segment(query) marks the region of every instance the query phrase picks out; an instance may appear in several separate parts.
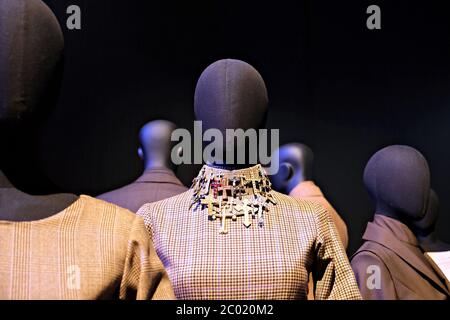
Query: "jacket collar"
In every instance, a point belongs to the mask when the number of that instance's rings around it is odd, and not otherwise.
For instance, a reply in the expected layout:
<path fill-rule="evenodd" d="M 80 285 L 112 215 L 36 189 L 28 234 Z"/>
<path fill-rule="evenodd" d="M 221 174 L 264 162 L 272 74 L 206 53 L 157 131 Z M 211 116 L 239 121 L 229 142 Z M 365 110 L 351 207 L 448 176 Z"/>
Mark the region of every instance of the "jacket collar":
<path fill-rule="evenodd" d="M 446 287 L 436 274 L 435 272 L 426 259 L 419 247 L 418 241 L 410 229 L 404 224 L 397 220 L 382 215 L 376 214 L 373 222 L 369 222 L 363 236 L 363 240 L 375 242 L 391 250 L 412 267 L 422 274 L 441 288 L 444 292 L 449 293 Z"/>
<path fill-rule="evenodd" d="M 145 170 L 143 174 L 134 182 L 139 183 L 168 183 L 183 186 L 183 185 L 179 179 L 177 178 L 172 170 L 165 168 L 156 168 L 154 169 L 149 169 Z"/>

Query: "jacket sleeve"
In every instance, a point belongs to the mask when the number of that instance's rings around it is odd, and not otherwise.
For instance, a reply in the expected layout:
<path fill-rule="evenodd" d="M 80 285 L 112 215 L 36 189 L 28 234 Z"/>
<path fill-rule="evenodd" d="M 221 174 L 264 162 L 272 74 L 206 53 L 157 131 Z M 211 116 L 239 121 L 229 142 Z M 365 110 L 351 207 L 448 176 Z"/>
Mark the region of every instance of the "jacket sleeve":
<path fill-rule="evenodd" d="M 316 218 L 317 234 L 315 245 L 315 260 L 313 265 L 314 293 L 315 299 L 320 300 L 328 299 L 333 300 L 359 300 L 361 297 L 354 274 L 352 270 L 345 251 L 333 221 L 328 213 L 323 207 L 318 205 Z"/>
<path fill-rule="evenodd" d="M 154 299 L 156 300 L 175 299 L 174 293 L 170 281 L 161 261 L 158 256 L 154 248 L 148 232 L 145 227 L 143 219 L 136 215 L 130 235 L 124 270 L 124 274 L 121 282 L 120 291 L 120 299 L 129 300 L 145 300 Z"/>
<path fill-rule="evenodd" d="M 389 271 L 381 259 L 380 259 L 373 253 L 367 251 L 363 251 L 356 254 L 353 258 L 351 262 L 362 297 L 366 300 L 396 300 L 397 298 L 396 290 Z"/>
<path fill-rule="evenodd" d="M 330 204 L 328 210 L 333 222 L 334 222 L 338 232 L 338 234 L 341 240 L 345 250 L 348 246 L 348 233 L 346 224 L 336 211 Z"/>

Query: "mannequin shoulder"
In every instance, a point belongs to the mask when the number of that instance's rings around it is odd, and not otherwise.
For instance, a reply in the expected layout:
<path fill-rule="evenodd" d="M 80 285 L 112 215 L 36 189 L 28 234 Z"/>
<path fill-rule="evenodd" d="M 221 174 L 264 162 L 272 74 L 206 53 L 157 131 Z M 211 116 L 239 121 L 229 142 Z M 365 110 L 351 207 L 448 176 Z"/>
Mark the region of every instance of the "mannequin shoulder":
<path fill-rule="evenodd" d="M 365 271 L 371 266 L 376 266 L 383 267 L 383 269 L 387 269 L 382 259 L 377 255 L 374 252 L 370 251 L 363 250 L 355 253 L 351 258 L 351 265 L 355 273 L 361 273 L 362 270 Z"/>
<path fill-rule="evenodd" d="M 129 239 L 133 234 L 145 232 L 145 227 L 143 219 L 132 212 L 128 210 L 111 203 L 88 196 L 82 195 L 78 204 L 70 209 L 70 214 L 66 215 L 66 220 L 64 224 L 75 224 L 78 236 L 86 241 L 93 241 L 92 239 L 100 236 L 104 239 L 110 239 L 114 238 L 117 245 L 122 248 L 126 247 Z"/>
<path fill-rule="evenodd" d="M 329 216 L 327 209 L 322 205 L 318 203 L 313 201 L 296 198 L 274 191 L 272 191 L 273 196 L 277 203 L 276 206 L 285 211 L 291 212 L 294 214 L 300 215 L 303 217 L 308 217 L 316 219 L 318 217 L 325 217 Z"/>
<path fill-rule="evenodd" d="M 162 214 L 167 215 L 184 214 L 190 209 L 190 205 L 192 201 L 192 190 L 189 190 L 174 196 L 155 202 L 145 204 L 137 211 L 137 215 L 144 217 L 144 219 L 153 215 L 158 215 Z"/>
<path fill-rule="evenodd" d="M 102 217 L 104 219 L 110 219 L 114 218 L 117 222 L 122 221 L 126 223 L 132 223 L 136 218 L 136 214 L 135 214 L 127 209 L 121 207 L 106 201 L 88 196 L 82 194 L 83 203 L 82 210 L 84 214 L 90 215 L 94 215 L 98 217 Z"/>

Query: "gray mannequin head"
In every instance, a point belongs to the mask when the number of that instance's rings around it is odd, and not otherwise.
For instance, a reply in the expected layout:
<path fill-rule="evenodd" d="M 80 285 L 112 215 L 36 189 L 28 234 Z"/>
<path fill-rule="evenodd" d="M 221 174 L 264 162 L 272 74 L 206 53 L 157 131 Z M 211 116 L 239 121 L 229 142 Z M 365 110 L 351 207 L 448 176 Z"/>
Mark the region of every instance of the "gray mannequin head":
<path fill-rule="evenodd" d="M 225 154 L 232 152 L 236 155 L 235 151 L 239 148 L 244 148 L 248 151 L 248 145 L 237 145 L 236 139 L 225 140 L 226 134 L 226 129 L 241 129 L 245 131 L 248 129 L 253 129 L 257 130 L 265 127 L 266 118 L 268 107 L 268 99 L 266 87 L 263 79 L 256 69 L 247 63 L 239 60 L 228 59 L 224 60 L 220 60 L 212 64 L 204 70 L 199 79 L 196 85 L 194 106 L 196 119 L 202 121 L 203 131 L 210 129 L 215 129 L 219 130 L 224 138 L 223 142 L 217 156 L 221 157 L 224 162 L 226 158 Z M 234 164 L 226 163 L 223 164 L 224 167 L 239 167 L 234 160 Z M 249 166 L 245 163 L 240 166 Z"/>
<path fill-rule="evenodd" d="M 171 152 L 174 144 L 171 140 L 172 133 L 177 127 L 174 123 L 164 120 L 157 120 L 146 123 L 141 129 L 139 133 L 140 148 L 138 150 L 139 155 L 144 161 L 145 169 L 160 168 L 175 169 L 174 165 L 171 159 Z M 177 151 L 181 153 L 182 149 Z"/>
<path fill-rule="evenodd" d="M 274 152 L 272 158 L 277 157 L 279 162 L 279 170 L 277 174 L 270 176 L 275 190 L 288 194 L 299 184 L 305 181 L 309 181 L 313 179 L 313 168 L 314 156 L 312 150 L 306 145 L 298 143 L 291 143 L 282 146 Z"/>
<path fill-rule="evenodd" d="M 0 137 L 10 137 L 16 133 L 30 130 L 30 137 L 34 134 L 34 130 L 52 109 L 56 105 L 62 74 L 62 62 L 64 42 L 62 31 L 56 18 L 50 9 L 40 0 L 0 0 L 0 126 L 1 130 Z M 14 188 L 8 181 L 4 175 L 0 173 L 0 184 L 7 182 L 7 188 L 0 189 L 0 220 L 25 221 L 44 219 L 66 208 L 76 200 L 77 196 L 70 194 L 60 194 L 41 196 L 32 196 Z M 2 138 L 0 149 L 8 151 L 1 154 L 0 159 L 11 152 L 8 144 Z M 33 163 L 34 159 L 27 154 L 26 162 Z M 13 168 L 18 165 L 13 161 Z M 4 169 L 3 161 L 0 169 Z M 36 178 L 27 177 L 32 180 Z"/>
<path fill-rule="evenodd" d="M 64 42 L 62 31 L 56 18 L 52 11 L 41 0 L 0 0 L 0 149 L 2 153 L 0 157 L 0 168 L 7 172 L 17 167 L 14 158 L 14 154 L 20 158 L 26 157 L 30 163 L 36 163 L 30 154 L 20 150 L 15 151 L 14 146 L 11 146 L 11 137 L 22 136 L 34 137 L 36 128 L 46 119 L 47 114 L 55 106 L 59 92 L 62 73 L 62 66 Z M 10 178 L 14 175 L 9 173 Z"/>
<path fill-rule="evenodd" d="M 397 145 L 393 145 L 385 148 L 377 152 L 369 161 L 365 169 L 364 176 L 364 181 L 366 188 L 374 201 L 376 205 L 376 213 L 388 216 L 395 219 L 402 221 L 410 225 L 410 222 L 419 220 L 423 218 L 427 209 L 430 186 L 430 173 L 427 161 L 421 153 L 415 149 L 407 146 Z"/>

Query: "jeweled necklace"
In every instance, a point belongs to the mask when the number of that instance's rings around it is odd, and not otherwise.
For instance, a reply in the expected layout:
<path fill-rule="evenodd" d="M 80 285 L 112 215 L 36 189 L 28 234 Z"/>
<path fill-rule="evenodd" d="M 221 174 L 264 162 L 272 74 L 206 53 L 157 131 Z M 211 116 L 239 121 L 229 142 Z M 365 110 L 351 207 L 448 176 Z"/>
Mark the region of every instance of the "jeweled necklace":
<path fill-rule="evenodd" d="M 259 227 L 264 227 L 264 213 L 269 211 L 268 207 L 269 203 L 276 204 L 271 192 L 271 185 L 270 181 L 260 165 L 246 169 L 231 171 L 213 168 L 206 166 L 202 168 L 199 174 L 193 181 L 192 189 L 193 193 L 192 205 L 201 206 L 208 209 L 208 216 L 210 220 L 214 221 L 219 218 L 221 222 L 220 234 L 228 234 L 228 220 L 237 221 L 237 217 L 243 217 L 242 222 L 244 226 L 248 228 L 252 225 L 252 221 L 257 218 Z"/>

